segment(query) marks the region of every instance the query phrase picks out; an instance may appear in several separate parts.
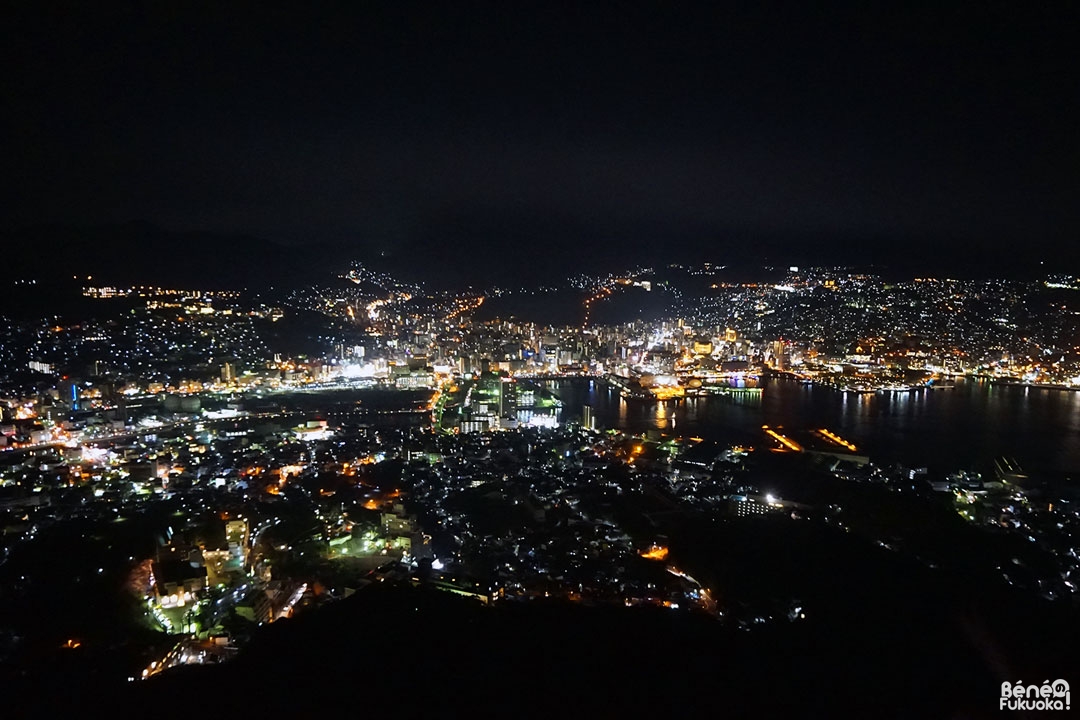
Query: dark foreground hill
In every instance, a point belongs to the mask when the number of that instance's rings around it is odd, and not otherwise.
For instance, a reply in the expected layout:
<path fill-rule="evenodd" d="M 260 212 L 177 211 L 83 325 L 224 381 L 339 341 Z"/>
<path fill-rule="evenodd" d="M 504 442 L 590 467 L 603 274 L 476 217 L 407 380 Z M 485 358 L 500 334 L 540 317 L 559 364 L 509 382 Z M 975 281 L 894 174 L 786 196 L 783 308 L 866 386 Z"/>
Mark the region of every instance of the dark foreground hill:
<path fill-rule="evenodd" d="M 915 626 L 888 614 L 855 619 L 844 630 L 808 621 L 740 632 L 711 619 L 665 610 L 581 607 L 555 603 L 504 604 L 491 608 L 433 590 L 377 587 L 298 618 L 269 625 L 230 665 L 177 669 L 149 681 L 108 688 L 87 686 L 77 677 L 57 677 L 52 688 L 13 688 L 7 697 L 9 717 L 46 716 L 98 707 L 112 714 L 149 711 L 155 717 L 206 715 L 217 717 L 674 717 L 693 712 L 709 717 L 987 717 L 997 714 L 1002 657 L 994 657 L 993 638 L 983 637 L 975 625 L 932 614 Z"/>

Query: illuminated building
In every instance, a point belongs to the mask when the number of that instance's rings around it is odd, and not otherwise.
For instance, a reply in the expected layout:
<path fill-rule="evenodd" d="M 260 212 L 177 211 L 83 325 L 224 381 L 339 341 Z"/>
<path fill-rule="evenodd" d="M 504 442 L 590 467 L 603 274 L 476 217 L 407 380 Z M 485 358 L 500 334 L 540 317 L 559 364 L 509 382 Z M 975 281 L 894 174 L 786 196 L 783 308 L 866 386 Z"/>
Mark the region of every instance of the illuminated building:
<path fill-rule="evenodd" d="M 293 431 L 297 439 L 307 441 L 325 440 L 334 434 L 334 430 L 328 427 L 328 421 L 324 420 L 307 421 L 304 425 L 296 427 Z"/>
<path fill-rule="evenodd" d="M 249 529 L 247 521 L 243 518 L 229 521 L 225 524 L 226 538 L 229 550 L 232 556 L 242 561 L 246 561 L 247 551 L 247 542 Z"/>
<path fill-rule="evenodd" d="M 692 349 L 694 354 L 703 356 L 707 355 L 711 355 L 714 349 L 712 341 L 708 338 L 698 338 L 694 340 Z"/>
<path fill-rule="evenodd" d="M 491 415 L 499 419 L 516 417 L 516 385 L 512 378 L 491 372 L 483 372 L 476 384 L 472 400 L 473 410 L 480 415 Z"/>
<path fill-rule="evenodd" d="M 743 495 L 731 496 L 732 508 L 736 517 L 744 517 L 760 515 L 765 515 L 783 509 L 784 505 L 771 496 L 758 497 Z"/>
<path fill-rule="evenodd" d="M 777 340 L 772 345 L 772 358 L 773 366 L 776 370 L 783 371 L 787 369 L 788 362 L 787 359 L 787 350 L 785 344 L 782 340 Z"/>
<path fill-rule="evenodd" d="M 195 567 L 184 559 L 168 559 L 152 563 L 151 580 L 157 605 L 164 608 L 185 606 L 196 601 L 198 594 L 205 590 L 207 573 L 206 568 L 202 566 Z"/>

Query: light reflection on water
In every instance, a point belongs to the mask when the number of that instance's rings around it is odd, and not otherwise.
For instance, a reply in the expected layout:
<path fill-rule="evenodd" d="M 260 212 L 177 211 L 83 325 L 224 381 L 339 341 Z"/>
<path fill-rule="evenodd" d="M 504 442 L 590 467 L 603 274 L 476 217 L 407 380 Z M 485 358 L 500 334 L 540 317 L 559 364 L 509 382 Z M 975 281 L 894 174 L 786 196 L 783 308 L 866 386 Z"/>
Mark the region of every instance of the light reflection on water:
<path fill-rule="evenodd" d="M 659 403 L 624 398 L 602 384 L 571 380 L 553 383 L 564 403 L 562 420 L 579 418 L 583 404 L 591 404 L 598 426 L 623 428 L 635 432 L 657 429 L 670 433 L 674 425 L 681 434 L 726 441 L 760 443 L 761 424 L 794 428 L 827 427 L 861 446 L 877 463 L 900 462 L 949 470 L 966 466 L 988 471 L 995 456 L 1009 453 L 1029 470 L 1080 471 L 1080 393 L 1024 387 L 994 386 L 983 380 L 958 380 L 955 388 L 903 393 L 843 394 L 828 388 L 780 380 L 765 380 L 763 392 L 758 396 L 712 395 Z"/>

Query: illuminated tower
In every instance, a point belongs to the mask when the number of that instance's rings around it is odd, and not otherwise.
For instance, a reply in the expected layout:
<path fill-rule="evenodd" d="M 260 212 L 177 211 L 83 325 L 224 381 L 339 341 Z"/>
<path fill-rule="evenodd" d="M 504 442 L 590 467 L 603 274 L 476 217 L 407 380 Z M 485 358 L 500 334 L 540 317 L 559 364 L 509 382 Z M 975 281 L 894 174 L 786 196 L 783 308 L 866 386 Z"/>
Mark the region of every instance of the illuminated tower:
<path fill-rule="evenodd" d="M 582 412 L 582 426 L 589 430 L 595 430 L 595 419 L 593 415 L 593 410 L 590 405 L 583 405 Z"/>
<path fill-rule="evenodd" d="M 786 350 L 784 342 L 782 340 L 778 340 L 773 343 L 772 351 L 773 353 L 773 364 L 775 369 L 779 371 L 784 371 L 786 368 L 786 361 L 785 354 Z"/>

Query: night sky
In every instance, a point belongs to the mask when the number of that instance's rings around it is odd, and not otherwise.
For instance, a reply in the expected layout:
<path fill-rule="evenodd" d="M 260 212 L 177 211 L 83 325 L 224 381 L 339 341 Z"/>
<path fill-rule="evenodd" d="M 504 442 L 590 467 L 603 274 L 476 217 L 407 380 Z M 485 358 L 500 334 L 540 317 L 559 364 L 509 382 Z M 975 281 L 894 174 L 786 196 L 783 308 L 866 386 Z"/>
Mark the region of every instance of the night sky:
<path fill-rule="evenodd" d="M 169 230 L 243 234 L 290 243 L 340 243 L 360 253 L 434 254 L 452 242 L 467 253 L 515 255 L 585 248 L 598 257 L 723 256 L 727 248 L 753 246 L 801 260 L 811 246 L 828 256 L 874 262 L 921 254 L 962 262 L 970 249 L 1079 271 L 1080 201 L 1080 66 L 1076 44 L 1078 13 L 1062 3 L 987 2 L 833 6 L 733 4 L 698 14 L 661 2 L 656 7 L 621 3 L 585 10 L 573 4 L 493 3 L 484 11 L 459 3 L 352 2 L 279 11 L 234 3 L 154 2 L 118 12 L 113 3 L 24 3 L 0 21 L 4 198 L 0 230 L 51 222 L 75 225 L 148 222 Z"/>

